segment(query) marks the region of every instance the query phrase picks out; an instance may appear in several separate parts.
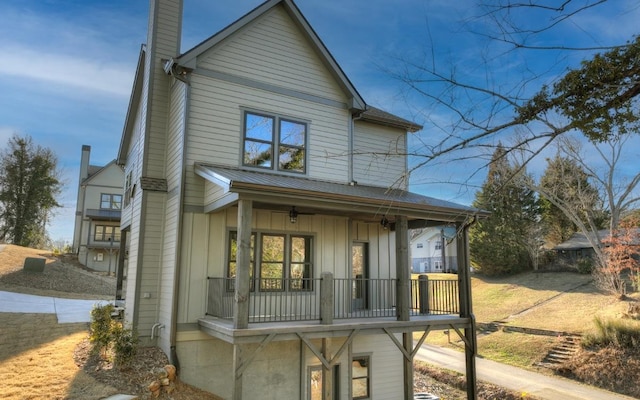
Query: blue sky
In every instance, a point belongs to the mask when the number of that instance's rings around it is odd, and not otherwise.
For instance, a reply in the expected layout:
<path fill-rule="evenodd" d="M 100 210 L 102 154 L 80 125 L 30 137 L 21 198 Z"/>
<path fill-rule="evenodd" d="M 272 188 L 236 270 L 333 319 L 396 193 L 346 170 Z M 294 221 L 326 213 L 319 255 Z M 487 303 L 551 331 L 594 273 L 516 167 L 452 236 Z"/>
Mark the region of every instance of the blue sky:
<path fill-rule="evenodd" d="M 91 164 L 104 165 L 116 157 L 139 50 L 146 39 L 148 0 L 21 0 L 0 2 L 0 52 L 3 56 L 0 65 L 0 149 L 13 134 L 30 135 L 37 144 L 50 148 L 57 154 L 65 186 L 60 201 L 64 207 L 58 210 L 49 228 L 50 238 L 71 240 L 81 146 L 85 144 L 92 146 Z M 507 51 L 509 46 L 496 45 L 476 33 L 492 33 L 492 24 L 472 18 L 480 14 L 473 1 L 427 0 L 297 0 L 296 3 L 366 101 L 370 104 L 423 124 L 426 128 L 419 136 L 424 140 L 441 137 L 450 116 L 422 97 L 407 91 L 385 69 L 398 70 L 403 64 L 399 59 L 437 64 L 442 71 L 455 70 L 458 77 L 497 86 L 516 81 L 528 70 L 545 71 L 543 77 L 530 84 L 531 91 L 541 82 L 562 74 L 567 66 L 575 66 L 587 53 L 583 52 L 563 57 L 559 53 Z M 563 23 L 547 34 L 530 36 L 531 44 L 569 45 L 577 43 L 603 46 L 623 42 L 639 32 L 640 11 L 637 1 L 612 0 L 607 4 Z M 184 0 L 182 52 L 187 50 L 260 4 L 262 0 Z M 415 172 L 411 190 L 463 203 L 473 200 L 473 186 L 461 186 L 472 169 L 468 163 L 461 169 L 437 162 L 431 169 Z M 528 24 L 543 21 L 544 15 L 530 13 L 520 22 Z M 480 172 L 470 182 L 481 183 L 486 176 Z M 443 180 L 455 184 L 440 185 Z"/>

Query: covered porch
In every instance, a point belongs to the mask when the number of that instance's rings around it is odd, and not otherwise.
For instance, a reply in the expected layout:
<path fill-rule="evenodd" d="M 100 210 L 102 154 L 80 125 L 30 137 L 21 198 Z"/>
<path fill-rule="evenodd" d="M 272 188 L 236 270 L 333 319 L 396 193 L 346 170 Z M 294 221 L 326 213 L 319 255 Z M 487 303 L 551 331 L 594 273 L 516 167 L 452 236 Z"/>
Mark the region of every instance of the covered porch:
<path fill-rule="evenodd" d="M 413 356 L 418 346 L 413 345 L 413 332 L 420 331 L 424 333 L 422 341 L 432 329 L 455 329 L 467 344 L 467 357 L 469 398 L 475 398 L 475 331 L 471 304 L 467 239 L 468 228 L 481 211 L 397 189 L 317 181 L 300 177 L 282 176 L 209 165 L 196 164 L 194 173 L 205 179 L 205 212 L 214 213 L 230 209 L 237 220 L 232 229 L 233 243 L 227 252 L 233 253 L 233 262 L 228 262 L 226 274 L 209 276 L 207 282 L 206 315 L 197 321 L 201 331 L 234 345 L 235 384 L 233 393 L 242 393 L 242 373 L 253 356 L 247 359 L 242 356 L 242 346 L 249 342 L 261 343 L 258 351 L 273 340 L 302 340 L 324 364 L 323 376 L 330 381 L 332 357 L 306 342 L 312 338 L 324 341 L 334 337 L 354 337 L 361 334 L 387 334 L 404 355 L 405 399 L 412 398 Z M 318 263 L 318 268 L 309 273 L 269 276 L 262 273 L 262 269 L 268 262 L 255 260 L 254 245 L 261 243 L 254 233 L 257 211 L 266 211 L 289 216 L 292 224 L 302 215 L 334 217 L 353 223 L 370 224 L 385 240 L 389 277 L 358 272 L 355 258 L 346 263 Z M 458 270 L 457 280 L 412 279 L 409 264 L 409 229 L 443 225 L 453 226 L 456 230 Z M 351 234 L 331 238 L 334 245 L 357 247 L 360 243 Z M 260 237 L 276 237 L 279 233 L 265 232 Z M 394 335 L 402 335 L 399 342 Z"/>

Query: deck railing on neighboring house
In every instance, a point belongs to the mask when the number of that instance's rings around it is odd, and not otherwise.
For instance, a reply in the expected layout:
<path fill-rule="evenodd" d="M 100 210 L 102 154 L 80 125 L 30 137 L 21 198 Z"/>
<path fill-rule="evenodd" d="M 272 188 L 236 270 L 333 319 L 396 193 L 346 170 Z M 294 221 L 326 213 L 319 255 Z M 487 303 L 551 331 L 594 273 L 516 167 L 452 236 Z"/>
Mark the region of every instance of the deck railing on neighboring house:
<path fill-rule="evenodd" d="M 251 279 L 249 299 L 249 323 L 268 322 L 306 321 L 321 320 L 322 315 L 321 300 L 322 285 L 327 283 L 322 278 L 306 279 Z M 356 279 L 330 278 L 334 319 L 396 317 L 396 279 Z M 423 278 L 411 280 L 411 296 L 409 312 L 410 316 L 459 314 L 458 282 L 454 280 L 441 280 L 427 279 Z M 225 319 L 233 319 L 235 278 L 208 278 L 208 289 L 206 314 L 212 316 Z"/>

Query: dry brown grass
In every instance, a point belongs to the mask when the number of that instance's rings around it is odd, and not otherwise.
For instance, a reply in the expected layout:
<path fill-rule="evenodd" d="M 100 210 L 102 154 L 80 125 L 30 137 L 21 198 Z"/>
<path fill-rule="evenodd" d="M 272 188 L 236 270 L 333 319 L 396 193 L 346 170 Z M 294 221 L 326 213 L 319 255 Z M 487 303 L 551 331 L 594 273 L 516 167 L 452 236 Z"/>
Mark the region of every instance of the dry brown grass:
<path fill-rule="evenodd" d="M 116 388 L 100 383 L 86 373 L 75 364 L 73 357 L 75 346 L 87 336 L 87 323 L 58 324 L 54 314 L 22 314 L 0 313 L 0 368 L 3 378 L 0 398 L 11 400 L 36 399 L 99 399 L 118 392 Z"/>
<path fill-rule="evenodd" d="M 0 388 L 0 398 L 9 400 L 42 399 L 88 400 L 99 399 L 118 393 L 139 395 L 142 400 L 151 396 L 145 389 L 153 368 L 164 365 L 167 359 L 158 348 L 147 348 L 139 352 L 138 368 L 122 371 L 105 364 L 98 365 L 88 355 L 88 323 L 58 324 L 55 314 L 26 314 L 0 313 L 0 369 L 3 379 Z M 115 293 L 115 279 L 83 270 L 71 257 L 54 257 L 51 252 L 9 245 L 0 252 L 0 290 L 57 297 L 93 299 L 109 298 L 105 294 Z M 171 398 L 177 400 L 197 399 L 210 400 L 221 400 L 217 397 L 179 382 Z M 22 271 L 25 257 L 42 257 L 47 259 L 44 274 L 27 274 Z M 164 394 L 159 399 L 169 399 L 168 395 Z"/>

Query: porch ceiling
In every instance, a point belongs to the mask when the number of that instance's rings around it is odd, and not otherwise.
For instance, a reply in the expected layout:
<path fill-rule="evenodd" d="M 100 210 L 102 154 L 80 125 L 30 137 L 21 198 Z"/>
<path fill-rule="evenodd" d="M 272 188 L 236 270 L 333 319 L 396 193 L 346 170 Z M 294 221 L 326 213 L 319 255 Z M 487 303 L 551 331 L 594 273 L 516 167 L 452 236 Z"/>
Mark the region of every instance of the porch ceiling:
<path fill-rule="evenodd" d="M 217 205 L 208 207 L 208 211 L 215 211 L 235 204 L 239 198 L 254 200 L 254 208 L 260 208 L 287 211 L 294 205 L 299 213 L 338 215 L 344 215 L 363 220 L 378 220 L 385 215 L 392 221 L 394 215 L 405 215 L 411 220 L 437 221 L 450 223 L 461 222 L 472 216 L 486 216 L 486 212 L 477 209 L 399 189 L 359 185 L 354 185 L 323 181 L 300 177 L 273 174 L 205 164 L 195 164 L 195 173 L 223 189 L 225 194 Z"/>

